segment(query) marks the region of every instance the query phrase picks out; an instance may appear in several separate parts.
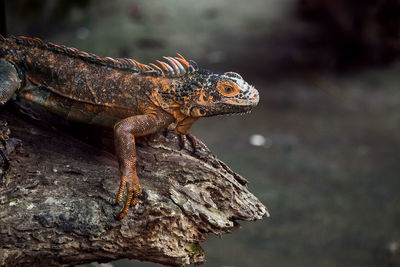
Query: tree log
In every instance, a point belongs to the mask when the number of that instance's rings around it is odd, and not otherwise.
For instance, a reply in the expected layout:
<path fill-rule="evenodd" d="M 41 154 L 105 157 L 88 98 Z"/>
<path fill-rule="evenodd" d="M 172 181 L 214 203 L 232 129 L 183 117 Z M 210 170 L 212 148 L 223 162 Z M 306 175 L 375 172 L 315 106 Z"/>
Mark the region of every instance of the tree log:
<path fill-rule="evenodd" d="M 90 145 L 58 128 L 53 128 L 53 123 L 42 119 L 36 123 L 15 111 L 14 105 L 8 105 L 1 110 L 1 118 L 9 123 L 3 126 L 3 133 L 8 126 L 12 131 L 7 146 L 10 159 L 10 168 L 3 176 L 0 185 L 0 266 L 71 266 L 95 261 L 104 262 L 124 258 L 155 262 L 172 266 L 183 266 L 190 263 L 203 263 L 206 258 L 200 244 L 209 233 L 220 235 L 238 228 L 237 220 L 257 220 L 268 214 L 266 208 L 246 189 L 246 180 L 234 172 L 214 156 L 204 144 L 200 143 L 198 150 L 194 152 L 189 142 L 185 141 L 183 149 L 177 136 L 171 132 L 160 133 L 137 139 L 138 171 L 143 190 L 137 205 L 131 209 L 124 220 L 116 220 L 123 204 L 116 204 L 115 199 L 120 180 L 117 162 L 113 155 L 97 147 Z M 72 126 L 68 132 L 76 132 Z"/>

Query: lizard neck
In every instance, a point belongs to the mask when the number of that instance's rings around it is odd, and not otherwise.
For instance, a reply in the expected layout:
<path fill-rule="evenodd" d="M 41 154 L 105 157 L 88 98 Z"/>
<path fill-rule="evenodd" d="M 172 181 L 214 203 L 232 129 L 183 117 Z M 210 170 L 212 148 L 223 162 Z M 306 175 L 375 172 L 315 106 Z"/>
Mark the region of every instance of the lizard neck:
<path fill-rule="evenodd" d="M 176 80 L 164 77 L 159 77 L 157 78 L 153 78 L 153 90 L 148 93 L 150 100 L 154 105 L 159 107 L 166 112 L 172 115 L 177 122 L 183 120 L 183 118 L 187 117 L 182 111 L 183 104 L 182 100 L 178 94 L 177 96 L 177 92 L 176 88 L 179 86 Z"/>
<path fill-rule="evenodd" d="M 182 94 L 182 87 L 178 79 L 171 79 L 163 77 L 161 78 L 156 78 L 155 81 L 156 89 L 151 92 L 150 100 L 152 101 L 154 105 L 158 106 L 166 112 L 173 116 L 176 126 L 174 131 L 178 134 L 189 134 L 192 124 L 197 121 L 198 117 L 194 117 L 187 115 L 189 113 L 185 109 L 185 101 L 189 101 L 189 93 Z"/>

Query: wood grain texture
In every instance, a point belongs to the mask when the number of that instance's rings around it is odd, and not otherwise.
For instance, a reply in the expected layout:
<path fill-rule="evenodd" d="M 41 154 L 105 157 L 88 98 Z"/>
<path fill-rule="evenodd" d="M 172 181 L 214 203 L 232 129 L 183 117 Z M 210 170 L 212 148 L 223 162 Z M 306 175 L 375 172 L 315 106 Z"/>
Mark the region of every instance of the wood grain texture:
<path fill-rule="evenodd" d="M 16 115 L 16 110 L 8 105 L 0 110 L 2 119 L 8 121 L 8 126 L 11 130 L 11 137 L 23 141 L 10 155 L 11 167 L 0 183 L 0 266 L 49 266 L 58 265 L 69 266 L 96 261 L 103 262 L 124 258 L 128 258 L 156 262 L 173 266 L 204 262 L 205 255 L 199 244 L 211 233 L 219 235 L 238 229 L 237 219 L 249 221 L 260 219 L 268 214 L 266 208 L 246 189 L 246 180 L 231 170 L 213 155 L 203 143 L 195 154 L 187 140 L 184 149 L 180 148 L 179 139 L 172 132 L 156 134 L 137 140 L 138 174 L 141 180 L 143 190 L 136 207 L 130 210 L 126 218 L 120 221 L 116 219 L 122 205 L 114 203 L 119 184 L 118 164 L 113 155 L 51 127 L 47 121 L 32 122 L 20 115 Z M 18 143 L 12 138 L 9 145 Z"/>

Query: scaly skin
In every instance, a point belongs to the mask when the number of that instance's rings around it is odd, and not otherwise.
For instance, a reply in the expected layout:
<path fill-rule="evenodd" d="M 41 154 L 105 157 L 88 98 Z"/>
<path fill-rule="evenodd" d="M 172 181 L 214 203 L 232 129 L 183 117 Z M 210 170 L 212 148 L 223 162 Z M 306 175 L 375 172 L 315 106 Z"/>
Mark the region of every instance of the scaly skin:
<path fill-rule="evenodd" d="M 13 94 L 19 99 L 39 105 L 56 114 L 71 120 L 114 128 L 116 153 L 119 163 L 121 175 L 121 181 L 116 202 L 121 202 L 126 191 L 124 207 L 119 216 L 120 220 L 125 217 L 130 206 L 134 206 L 140 194 L 141 188 L 136 171 L 136 158 L 135 137 L 152 134 L 175 122 L 175 133 L 183 137 L 187 135 L 195 144 L 195 138 L 190 135 L 191 126 L 198 118 L 223 114 L 248 112 L 259 103 L 258 91 L 243 80 L 239 74 L 231 72 L 220 74 L 198 69 L 195 63 L 186 61 L 183 57 L 165 57 L 168 63 L 158 61 L 159 65 L 152 64 L 146 65 L 131 59 L 120 59 L 102 58 L 75 49 L 44 42 L 36 38 L 19 37 L 5 38 L 0 35 L 0 57 L 13 65 L 18 72 L 22 87 L 17 90 L 5 87 L 0 89 L 0 103 L 6 103 Z"/>

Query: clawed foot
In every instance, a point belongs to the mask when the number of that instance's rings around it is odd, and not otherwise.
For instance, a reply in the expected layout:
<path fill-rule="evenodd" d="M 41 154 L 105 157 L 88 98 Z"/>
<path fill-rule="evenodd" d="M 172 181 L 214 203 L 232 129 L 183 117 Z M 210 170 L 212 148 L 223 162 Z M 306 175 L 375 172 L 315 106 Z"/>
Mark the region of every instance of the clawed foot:
<path fill-rule="evenodd" d="M 197 138 L 189 133 L 190 134 L 181 134 L 174 132 L 173 133 L 177 135 L 179 139 L 179 146 L 181 150 L 185 148 L 185 143 L 186 139 L 188 139 L 190 143 L 193 150 L 193 154 L 197 152 L 201 145 L 201 141 Z M 169 133 L 173 132 L 171 131 L 166 128 L 163 130 L 163 134 L 165 138 L 168 138 Z"/>
<path fill-rule="evenodd" d="M 193 151 L 194 155 L 197 152 L 200 147 L 200 141 L 194 136 L 190 134 L 182 135 L 183 134 L 178 134 L 178 135 L 180 142 L 180 148 L 183 149 L 184 149 L 185 145 L 185 139 L 187 138 L 191 144 Z"/>
<path fill-rule="evenodd" d="M 129 208 L 135 206 L 137 203 L 137 201 L 141 191 L 141 187 L 139 183 L 135 183 L 132 181 L 128 182 L 126 181 L 126 177 L 122 177 L 117 197 L 117 203 L 121 203 L 126 188 L 127 194 L 126 192 L 126 197 L 123 209 L 119 215 L 119 219 L 123 219 L 126 215 L 128 212 Z"/>

